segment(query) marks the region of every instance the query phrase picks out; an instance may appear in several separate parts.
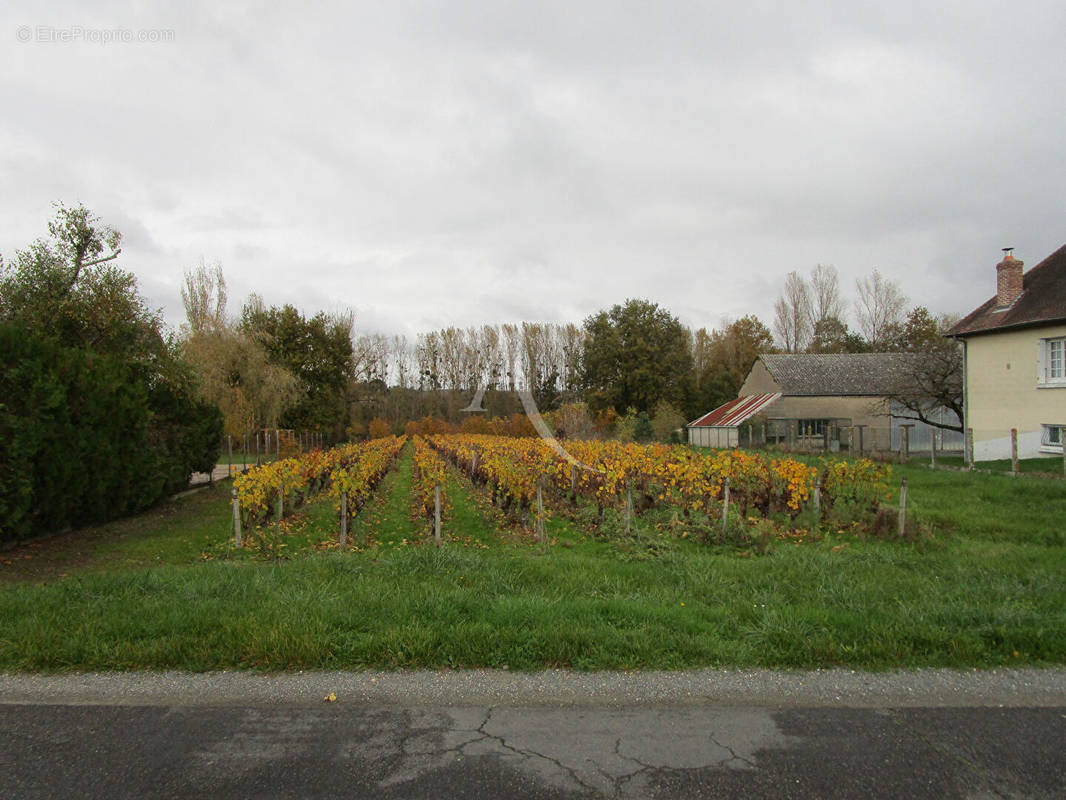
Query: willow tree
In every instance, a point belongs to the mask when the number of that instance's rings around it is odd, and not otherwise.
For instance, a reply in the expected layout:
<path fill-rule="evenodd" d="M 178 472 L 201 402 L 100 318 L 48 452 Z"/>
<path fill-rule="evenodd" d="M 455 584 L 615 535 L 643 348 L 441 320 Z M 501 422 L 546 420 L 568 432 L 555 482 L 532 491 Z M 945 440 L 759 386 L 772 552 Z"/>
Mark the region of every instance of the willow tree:
<path fill-rule="evenodd" d="M 265 347 L 249 334 L 235 326 L 226 313 L 227 292 L 221 266 L 202 264 L 186 273 L 182 293 L 187 318 L 182 346 L 184 357 L 197 374 L 201 399 L 219 408 L 223 415 L 226 433 L 239 438 L 253 430 L 277 427 L 282 414 L 298 402 L 301 395 L 297 380 L 290 371 L 272 361 Z"/>

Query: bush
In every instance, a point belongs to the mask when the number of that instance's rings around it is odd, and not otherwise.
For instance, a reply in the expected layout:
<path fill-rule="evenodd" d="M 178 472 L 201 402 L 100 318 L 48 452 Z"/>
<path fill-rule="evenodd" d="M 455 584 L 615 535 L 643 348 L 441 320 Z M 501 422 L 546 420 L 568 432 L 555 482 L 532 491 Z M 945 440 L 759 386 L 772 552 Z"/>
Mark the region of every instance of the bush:
<path fill-rule="evenodd" d="M 88 350 L 63 346 L 14 323 L 0 323 L 0 396 L 5 399 L 0 412 L 0 542 L 137 512 L 187 484 L 191 471 L 214 465 L 222 418 L 217 410 L 194 401 L 189 393 L 166 383 L 140 365 Z"/>
<path fill-rule="evenodd" d="M 678 409 L 665 400 L 661 400 L 655 407 L 651 423 L 656 440 L 664 442 L 678 442 L 679 439 L 676 432 L 685 425 L 686 420 Z"/>
<path fill-rule="evenodd" d="M 642 410 L 637 416 L 633 431 L 633 437 L 636 442 L 643 443 L 649 442 L 655 439 L 655 432 L 647 413 Z"/>

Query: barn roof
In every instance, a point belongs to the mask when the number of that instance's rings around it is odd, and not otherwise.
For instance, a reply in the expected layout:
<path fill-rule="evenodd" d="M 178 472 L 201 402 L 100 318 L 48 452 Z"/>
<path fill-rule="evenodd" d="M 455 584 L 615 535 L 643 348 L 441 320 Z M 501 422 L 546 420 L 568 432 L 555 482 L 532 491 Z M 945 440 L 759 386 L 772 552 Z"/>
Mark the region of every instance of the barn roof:
<path fill-rule="evenodd" d="M 687 427 L 735 427 L 763 410 L 780 397 L 780 393 L 752 395 L 738 398 L 725 404 L 706 414 L 693 422 L 689 423 Z"/>
<path fill-rule="evenodd" d="M 1010 307 L 1004 310 L 997 310 L 998 296 L 994 296 L 961 320 L 947 332 L 947 336 L 962 336 L 994 332 L 1000 330 L 1066 321 L 1066 244 L 1023 275 L 1023 292 Z"/>
<path fill-rule="evenodd" d="M 783 354 L 763 355 L 759 357 L 783 394 L 789 396 L 883 396 L 889 394 L 913 373 L 913 362 L 919 355 L 908 353 L 865 353 L 861 354 Z"/>

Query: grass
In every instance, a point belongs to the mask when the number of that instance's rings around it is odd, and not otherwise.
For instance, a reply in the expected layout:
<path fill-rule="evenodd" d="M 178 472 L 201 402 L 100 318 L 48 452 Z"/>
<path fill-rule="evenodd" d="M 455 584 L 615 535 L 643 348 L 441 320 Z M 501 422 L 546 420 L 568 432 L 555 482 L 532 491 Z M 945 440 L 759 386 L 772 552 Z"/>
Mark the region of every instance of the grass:
<path fill-rule="evenodd" d="M 354 522 L 350 550 L 336 547 L 336 513 L 328 498 L 307 505 L 273 538 L 285 544 L 277 561 L 269 548 L 232 549 L 227 486 L 201 491 L 138 518 L 44 542 L 25 560 L 21 549 L 0 554 L 0 668 L 12 670 L 253 668 L 263 670 L 422 667 L 596 668 L 777 667 L 985 667 L 1066 663 L 1066 545 L 1062 522 L 1066 481 L 930 470 L 917 464 L 895 468 L 893 482 L 907 474 L 909 507 L 930 536 L 914 542 L 868 539 L 847 532 L 773 541 L 767 555 L 681 539 L 660 514 L 642 518 L 635 537 L 622 538 L 611 515 L 598 531 L 580 508 L 573 519 L 559 506 L 548 521 L 549 548 L 540 547 L 523 521 L 505 519 L 458 471 L 448 474 L 444 548 L 432 547 L 428 523 L 411 515 L 411 456 L 407 451 Z"/>
<path fill-rule="evenodd" d="M 1044 457 L 1019 459 L 1019 471 L 1025 473 L 1038 473 L 1059 476 L 1063 475 L 1063 460 L 1061 456 Z M 1009 474 L 1012 470 L 1012 463 L 1009 458 L 989 461 L 979 461 L 975 463 L 975 470 L 980 471 L 1005 472 Z M 937 458 L 938 466 L 942 466 L 960 470 L 965 469 L 966 465 L 964 457 L 960 455 L 943 456 L 938 454 Z M 911 460 L 928 463 L 928 458 Z"/>

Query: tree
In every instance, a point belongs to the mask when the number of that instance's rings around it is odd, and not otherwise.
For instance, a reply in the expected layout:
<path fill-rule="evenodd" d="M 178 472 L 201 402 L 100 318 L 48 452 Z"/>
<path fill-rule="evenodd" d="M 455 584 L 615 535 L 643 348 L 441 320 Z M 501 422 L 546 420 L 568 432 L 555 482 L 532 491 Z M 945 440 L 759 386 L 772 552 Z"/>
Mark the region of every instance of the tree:
<path fill-rule="evenodd" d="M 912 352 L 922 352 L 942 342 L 942 333 L 945 329 L 930 313 L 924 306 L 918 306 L 912 309 L 902 327 L 899 345 L 901 350 Z"/>
<path fill-rule="evenodd" d="M 198 268 L 186 271 L 181 293 L 187 319 L 186 326 L 191 333 L 196 333 L 219 329 L 229 326 L 226 314 L 227 300 L 227 290 L 221 264 L 217 262 L 209 268 L 202 259 Z"/>
<path fill-rule="evenodd" d="M 646 411 L 642 411 L 638 413 L 633 431 L 633 440 L 637 442 L 644 443 L 652 441 L 655 437 L 655 433 L 650 419 Z"/>
<path fill-rule="evenodd" d="M 353 347 L 351 336 L 354 319 L 351 313 L 329 315 L 321 312 L 307 319 L 292 305 L 264 308 L 258 298 L 252 298 L 243 310 L 240 328 L 266 349 L 271 362 L 286 369 L 296 377 L 300 391 L 299 400 L 281 416 L 284 427 L 309 430 L 331 430 L 338 438 L 347 426 L 347 401 L 349 386 L 354 377 Z"/>
<path fill-rule="evenodd" d="M 685 425 L 686 420 L 677 408 L 665 401 L 660 401 L 655 407 L 651 422 L 655 438 L 660 441 L 671 441 L 676 431 Z"/>
<path fill-rule="evenodd" d="M 841 319 L 843 312 L 843 305 L 840 294 L 839 277 L 836 268 L 831 265 L 817 264 L 812 271 L 810 279 L 810 325 L 812 334 L 823 321 L 832 318 Z"/>
<path fill-rule="evenodd" d="M 296 403 L 299 398 L 297 380 L 287 369 L 272 362 L 265 348 L 245 331 L 237 329 L 226 315 L 227 291 L 221 264 L 207 267 L 202 261 L 198 268 L 186 271 L 182 294 L 187 318 L 181 348 L 184 359 L 190 364 L 198 379 L 198 394 L 201 399 L 218 407 L 223 416 L 225 433 L 238 438 L 254 430 L 278 427 L 281 414 Z"/>
<path fill-rule="evenodd" d="M 391 426 L 386 420 L 375 417 L 370 422 L 368 426 L 368 438 L 373 439 L 385 437 L 391 435 Z"/>
<path fill-rule="evenodd" d="M 48 224 L 49 238 L 16 253 L 13 263 L 0 265 L 0 346 L 6 359 L 0 375 L 0 528 L 0 538 L 8 537 L 7 524 L 15 536 L 109 518 L 136 511 L 187 485 L 191 471 L 209 469 L 217 458 L 221 419 L 217 409 L 194 399 L 195 381 L 163 327 L 159 313 L 150 311 L 138 292 L 135 278 L 115 265 L 121 236 L 82 206 L 70 209 L 58 204 L 56 218 Z M 11 474 L 17 476 L 12 486 L 4 485 Z"/>
<path fill-rule="evenodd" d="M 819 321 L 815 326 L 813 336 L 808 349 L 809 353 L 855 353 L 868 352 L 868 347 L 865 341 L 860 335 L 849 330 L 846 324 L 839 317 L 831 316 Z"/>
<path fill-rule="evenodd" d="M 691 335 L 694 354 L 694 385 L 693 402 L 685 407 L 686 413 L 693 418 L 734 398 L 759 354 L 774 352 L 773 337 L 769 330 L 755 315 L 748 315 L 727 325 L 724 329 L 708 332 L 702 328 Z"/>
<path fill-rule="evenodd" d="M 961 345 L 954 340 L 942 339 L 928 345 L 923 351 L 912 353 L 907 367 L 889 398 L 897 403 L 903 411 L 894 416 L 918 420 L 935 427 L 963 432 L 963 358 Z M 942 422 L 937 412 L 941 407 L 955 412 L 958 423 Z"/>
<path fill-rule="evenodd" d="M 856 280 L 858 297 L 855 303 L 856 315 L 859 327 L 870 347 L 875 352 L 891 346 L 894 331 L 903 324 L 903 312 L 906 302 L 898 283 L 884 278 L 878 270 L 874 269 L 870 277 Z"/>
<path fill-rule="evenodd" d="M 587 318 L 584 323 L 586 334 L 583 356 L 584 382 L 590 408 L 601 410 L 609 406 L 618 409 L 633 407 L 639 411 L 648 411 L 662 398 L 678 405 L 685 405 L 692 390 L 692 360 L 687 332 L 678 320 L 656 304 L 645 300 L 630 299 L 623 305 L 616 305 Z"/>
<path fill-rule="evenodd" d="M 790 353 L 801 352 L 806 346 L 811 334 L 811 299 L 809 287 L 806 282 L 795 270 L 786 275 L 785 285 L 782 294 L 775 304 L 774 330 L 784 350 Z"/>
<path fill-rule="evenodd" d="M 721 331 L 715 331 L 711 338 L 709 367 L 718 371 L 725 371 L 738 391 L 759 354 L 772 352 L 774 348 L 772 335 L 768 328 L 754 315 L 749 315 L 733 322 Z"/>
<path fill-rule="evenodd" d="M 149 309 L 138 292 L 134 276 L 111 263 L 121 254 L 119 233 L 101 224 L 98 218 L 82 206 L 70 209 L 58 203 L 56 216 L 48 225 L 49 239 L 36 241 L 26 250 L 16 252 L 14 263 L 5 265 L 0 258 L 0 317 L 42 331 L 66 346 L 90 349 L 143 365 L 150 370 L 170 370 L 176 365 L 164 334 L 161 315 Z"/>
<path fill-rule="evenodd" d="M 899 350 L 911 354 L 906 362 L 907 366 L 890 398 L 903 410 L 895 416 L 919 420 L 933 426 L 963 432 L 963 357 L 961 344 L 942 335 L 957 321 L 955 317 L 941 314 L 934 318 L 926 308 L 918 306 L 910 312 L 905 323 L 900 328 L 896 344 Z M 959 423 L 941 422 L 939 412 L 943 407 L 954 412 Z"/>

